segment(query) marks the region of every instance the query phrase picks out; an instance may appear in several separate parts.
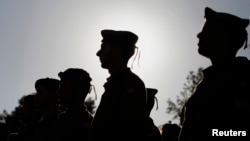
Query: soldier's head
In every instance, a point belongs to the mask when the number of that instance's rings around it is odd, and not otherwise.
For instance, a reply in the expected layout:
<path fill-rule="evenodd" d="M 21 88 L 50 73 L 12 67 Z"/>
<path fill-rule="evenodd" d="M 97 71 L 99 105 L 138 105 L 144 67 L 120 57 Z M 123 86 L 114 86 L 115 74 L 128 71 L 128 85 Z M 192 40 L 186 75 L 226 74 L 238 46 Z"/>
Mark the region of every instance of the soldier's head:
<path fill-rule="evenodd" d="M 45 109 L 50 107 L 47 107 L 52 105 L 50 104 L 56 104 L 57 100 L 57 89 L 58 91 L 60 81 L 56 79 L 50 78 L 40 78 L 42 79 L 38 79 L 35 83 L 35 88 L 37 93 L 36 94 L 36 103 L 37 105 L 40 110 L 47 110 Z"/>
<path fill-rule="evenodd" d="M 59 100 L 61 104 L 68 104 L 75 101 L 76 100 L 84 100 L 89 92 L 90 90 L 91 84 L 91 80 L 92 80 L 88 72 L 82 69 L 78 68 L 69 68 L 63 72 L 59 72 L 58 75 L 59 76 L 61 80 L 58 95 L 59 93 Z"/>
<path fill-rule="evenodd" d="M 205 10 L 205 15 L 206 21 L 204 25 L 202 31 L 196 36 L 200 39 L 198 44 L 199 48 L 198 50 L 200 54 L 210 58 L 217 55 L 217 56 L 227 54 L 227 53 L 230 55 L 235 56 L 237 52 L 244 44 L 244 42 L 247 47 L 247 33 L 246 28 L 249 24 L 249 20 L 247 19 L 243 19 L 233 15 L 226 13 L 222 13 L 216 12 L 210 8 L 206 7 Z"/>
<path fill-rule="evenodd" d="M 103 38 L 102 41 L 101 48 L 97 53 L 97 55 L 100 59 L 102 67 L 105 68 L 109 69 L 110 65 L 114 65 L 112 63 L 118 59 L 124 64 L 128 64 L 127 63 L 131 56 L 133 56 L 133 55 L 135 51 L 136 45 L 135 45 L 138 39 L 138 36 L 135 34 L 129 31 L 123 31 L 107 30 L 103 30 L 102 29 L 101 34 Z"/>

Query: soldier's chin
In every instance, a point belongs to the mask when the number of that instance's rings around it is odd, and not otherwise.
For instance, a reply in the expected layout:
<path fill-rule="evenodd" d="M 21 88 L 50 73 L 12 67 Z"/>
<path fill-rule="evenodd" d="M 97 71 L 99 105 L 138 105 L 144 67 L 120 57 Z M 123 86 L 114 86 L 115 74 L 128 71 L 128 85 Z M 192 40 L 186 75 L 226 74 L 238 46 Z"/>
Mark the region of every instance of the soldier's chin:
<path fill-rule="evenodd" d="M 199 47 L 198 52 L 201 56 L 202 54 L 202 52 L 200 48 Z"/>
<path fill-rule="evenodd" d="M 101 64 L 101 67 L 105 69 L 108 69 L 107 65 L 103 64 Z"/>
<path fill-rule="evenodd" d="M 205 51 L 200 48 L 199 47 L 198 52 L 199 54 L 203 56 L 205 56 L 206 52 L 205 54 Z"/>
<path fill-rule="evenodd" d="M 206 52 L 198 51 L 199 54 L 205 57 L 209 58 L 209 56 Z"/>

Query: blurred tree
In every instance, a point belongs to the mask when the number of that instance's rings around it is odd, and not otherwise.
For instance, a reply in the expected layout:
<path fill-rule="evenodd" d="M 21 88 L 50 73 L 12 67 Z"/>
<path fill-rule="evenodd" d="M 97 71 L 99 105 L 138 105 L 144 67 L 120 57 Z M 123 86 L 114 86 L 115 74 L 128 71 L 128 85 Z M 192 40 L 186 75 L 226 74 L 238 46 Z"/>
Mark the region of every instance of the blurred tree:
<path fill-rule="evenodd" d="M 184 84 L 183 91 L 182 91 L 179 93 L 181 94 L 176 96 L 176 100 L 175 102 L 171 99 L 169 98 L 167 101 L 168 106 L 166 112 L 166 113 L 171 114 L 173 114 L 173 120 L 179 120 L 182 112 L 182 109 L 184 105 L 190 96 L 191 96 L 197 85 L 200 81 L 201 80 L 203 75 L 202 72 L 203 68 L 199 67 L 197 72 L 191 71 L 189 73 L 187 77 L 186 78 L 187 82 L 185 83 Z"/>
<path fill-rule="evenodd" d="M 9 113 L 5 110 L 1 113 L 0 114 L 0 141 L 8 140 L 7 139 L 7 137 L 9 133 L 18 132 L 18 131 L 20 124 L 19 118 L 20 109 L 22 106 L 21 101 L 26 95 L 22 97 L 21 97 L 18 102 L 18 106 L 10 113 Z M 90 113 L 93 114 L 95 113 L 95 107 L 96 109 L 94 98 L 93 100 L 90 96 L 85 102 L 85 104 Z M 33 92 L 32 94 L 34 94 Z"/>
<path fill-rule="evenodd" d="M 7 113 L 4 109 L 3 113 L 0 113 L 0 141 L 4 141 L 7 140 L 8 134 L 8 129 L 6 124 L 5 123 L 5 119 L 7 115 L 6 116 Z"/>

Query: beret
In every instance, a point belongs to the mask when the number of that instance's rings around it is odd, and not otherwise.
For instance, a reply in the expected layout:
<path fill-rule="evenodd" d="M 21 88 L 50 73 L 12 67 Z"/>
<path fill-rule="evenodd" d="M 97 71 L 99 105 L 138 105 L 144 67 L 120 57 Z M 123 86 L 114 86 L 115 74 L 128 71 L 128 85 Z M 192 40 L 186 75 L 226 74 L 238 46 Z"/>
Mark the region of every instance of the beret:
<path fill-rule="evenodd" d="M 232 15 L 227 13 L 217 12 L 208 7 L 206 7 L 205 10 L 205 17 L 207 21 L 215 22 L 217 26 L 219 26 L 232 29 L 235 30 L 245 30 L 249 23 L 249 19 L 243 19 L 234 15 Z"/>
<path fill-rule="evenodd" d="M 68 69 L 63 72 L 59 72 L 58 75 L 59 76 L 61 80 L 68 80 L 72 82 L 79 83 L 90 83 L 92 79 L 91 78 L 88 72 L 82 69 L 78 68 L 70 68 Z"/>
<path fill-rule="evenodd" d="M 59 87 L 59 85 L 60 81 L 56 79 L 52 78 L 40 78 L 42 79 L 38 79 L 35 83 L 35 88 L 37 91 L 39 86 L 44 86 L 47 90 L 52 91 L 56 91 Z"/>
<path fill-rule="evenodd" d="M 154 102 L 155 99 L 157 103 L 156 111 L 158 108 L 158 101 L 156 97 L 154 96 L 157 94 L 158 90 L 153 88 L 146 88 L 147 94 L 147 107 L 148 111 L 151 111 L 152 107 L 153 108 L 155 100 Z"/>
<path fill-rule="evenodd" d="M 101 31 L 102 38 L 103 36 L 102 42 L 105 43 L 109 43 L 114 45 L 127 46 L 135 46 L 136 43 L 138 39 L 138 36 L 135 34 L 129 31 L 118 31 L 106 29 L 104 30 Z"/>
<path fill-rule="evenodd" d="M 155 97 L 156 93 L 157 95 L 158 90 L 153 88 L 146 88 L 147 92 L 149 97 Z"/>

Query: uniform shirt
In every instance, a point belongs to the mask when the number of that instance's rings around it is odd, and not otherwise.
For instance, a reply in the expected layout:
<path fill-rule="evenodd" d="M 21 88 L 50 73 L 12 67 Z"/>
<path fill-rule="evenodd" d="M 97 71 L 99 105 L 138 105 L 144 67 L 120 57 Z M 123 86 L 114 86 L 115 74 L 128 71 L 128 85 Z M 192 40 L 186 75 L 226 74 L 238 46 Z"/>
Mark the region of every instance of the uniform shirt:
<path fill-rule="evenodd" d="M 250 108 L 249 104 L 250 102 L 249 98 L 250 92 L 250 63 L 245 57 L 239 57 L 229 64 L 222 66 L 216 67 L 212 66 L 208 68 L 203 71 L 204 77 L 194 93 L 189 99 L 186 104 L 185 109 L 185 117 L 179 141 L 190 141 L 207 140 L 211 140 L 220 139 L 217 137 L 212 135 L 213 129 L 218 129 L 218 131 L 245 131 L 249 130 Z"/>
<path fill-rule="evenodd" d="M 58 128 L 57 130 L 58 140 L 61 141 L 89 141 L 91 137 L 90 134 L 91 127 L 91 123 L 93 119 L 92 115 L 90 113 L 85 106 L 79 107 L 81 106 L 76 106 L 78 107 L 71 107 L 71 109 L 66 110 L 65 113 L 63 113 L 59 114 Z"/>
<path fill-rule="evenodd" d="M 95 141 L 104 140 L 113 141 L 118 140 L 131 141 L 135 140 L 142 139 L 145 134 L 143 126 L 144 126 L 146 105 L 146 89 L 144 84 L 142 80 L 138 76 L 131 72 L 129 68 L 127 68 L 117 72 L 109 77 L 104 85 L 105 91 L 102 96 L 100 104 L 97 110 L 92 124 L 94 133 L 93 131 Z"/>

